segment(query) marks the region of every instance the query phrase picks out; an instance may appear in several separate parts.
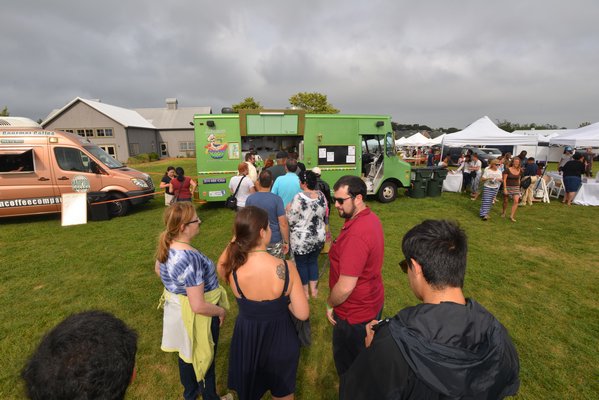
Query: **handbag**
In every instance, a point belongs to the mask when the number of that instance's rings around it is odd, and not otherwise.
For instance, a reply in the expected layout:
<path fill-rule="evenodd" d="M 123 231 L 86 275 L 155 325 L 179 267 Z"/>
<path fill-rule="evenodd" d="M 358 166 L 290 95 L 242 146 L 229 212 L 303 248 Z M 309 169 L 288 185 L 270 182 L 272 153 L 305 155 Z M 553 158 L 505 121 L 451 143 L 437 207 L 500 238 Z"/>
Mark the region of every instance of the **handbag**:
<path fill-rule="evenodd" d="M 232 210 L 236 210 L 237 208 L 237 200 L 236 196 L 239 190 L 241 183 L 246 176 L 244 175 L 243 175 L 238 184 L 234 194 L 229 196 L 225 201 L 225 207 L 230 209 Z"/>
<path fill-rule="evenodd" d="M 526 189 L 530 186 L 531 182 L 532 181 L 530 176 L 525 176 L 521 181 L 520 185 L 522 189 Z"/>
<path fill-rule="evenodd" d="M 310 320 L 308 319 L 304 321 L 297 319 L 290 311 L 290 316 L 295 327 L 301 347 L 307 347 L 311 345 L 311 329 Z"/>

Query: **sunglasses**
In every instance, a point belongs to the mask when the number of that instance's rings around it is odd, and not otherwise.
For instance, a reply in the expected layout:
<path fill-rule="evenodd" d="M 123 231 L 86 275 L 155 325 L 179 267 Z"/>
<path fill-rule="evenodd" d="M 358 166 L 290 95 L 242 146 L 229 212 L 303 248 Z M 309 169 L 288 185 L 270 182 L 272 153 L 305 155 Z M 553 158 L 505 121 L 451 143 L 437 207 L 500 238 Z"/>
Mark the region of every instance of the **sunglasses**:
<path fill-rule="evenodd" d="M 354 198 L 354 196 L 350 196 L 352 195 L 349 196 L 345 198 L 333 198 L 334 202 L 342 205 L 347 199 Z"/>
<path fill-rule="evenodd" d="M 405 259 L 400 262 L 399 261 L 399 265 L 402 271 L 407 274 L 407 271 L 409 267 L 408 261 Z"/>
<path fill-rule="evenodd" d="M 194 220 L 193 220 L 186 223 L 185 225 L 193 224 L 194 223 L 198 223 L 200 226 L 202 222 L 199 218 Z"/>

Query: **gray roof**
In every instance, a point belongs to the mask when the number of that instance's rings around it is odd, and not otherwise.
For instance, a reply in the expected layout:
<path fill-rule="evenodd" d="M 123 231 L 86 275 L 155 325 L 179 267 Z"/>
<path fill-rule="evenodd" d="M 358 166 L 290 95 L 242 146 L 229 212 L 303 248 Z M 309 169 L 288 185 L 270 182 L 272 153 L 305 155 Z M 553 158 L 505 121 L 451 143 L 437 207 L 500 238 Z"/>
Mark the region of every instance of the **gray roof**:
<path fill-rule="evenodd" d="M 69 108 L 78 101 L 82 102 L 95 109 L 99 112 L 112 119 L 126 128 L 129 127 L 136 127 L 152 129 L 156 129 L 155 126 L 136 111 L 115 106 L 91 100 L 90 100 L 77 97 L 60 109 L 52 111 L 46 119 L 42 122 L 41 126 L 46 126 L 49 122 Z"/>
<path fill-rule="evenodd" d="M 134 109 L 138 114 L 142 116 L 158 129 L 162 130 L 173 129 L 193 129 L 193 126 L 189 124 L 193 121 L 194 114 L 211 114 L 211 107 L 178 107 L 177 109 L 157 108 L 148 108 Z"/>

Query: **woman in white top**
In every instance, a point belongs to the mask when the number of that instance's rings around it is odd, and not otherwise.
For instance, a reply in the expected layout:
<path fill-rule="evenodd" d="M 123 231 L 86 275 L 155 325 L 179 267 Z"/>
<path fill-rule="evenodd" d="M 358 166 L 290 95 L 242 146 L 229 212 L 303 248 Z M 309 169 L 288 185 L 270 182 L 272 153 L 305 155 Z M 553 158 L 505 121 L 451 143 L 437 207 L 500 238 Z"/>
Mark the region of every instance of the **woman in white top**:
<path fill-rule="evenodd" d="M 469 155 L 465 155 L 461 164 L 460 163 L 456 171 L 456 173 L 457 173 L 461 171 L 463 175 L 463 179 L 462 190 L 465 191 L 470 184 L 471 182 L 471 177 L 472 179 L 470 168 L 471 156 Z"/>
<path fill-rule="evenodd" d="M 498 169 L 498 160 L 491 160 L 488 167 L 485 170 L 482 176 L 481 180 L 483 183 L 483 187 L 482 200 L 479 214 L 482 220 L 489 220 L 489 213 L 498 190 L 502 181 L 502 172 Z"/>
<path fill-rule="evenodd" d="M 254 182 L 248 177 L 249 170 L 248 165 L 244 162 L 238 164 L 238 175 L 231 178 L 230 182 L 229 187 L 231 194 L 235 195 L 237 202 L 237 208 L 239 209 L 245 207 L 246 201 L 250 194 L 255 192 Z"/>

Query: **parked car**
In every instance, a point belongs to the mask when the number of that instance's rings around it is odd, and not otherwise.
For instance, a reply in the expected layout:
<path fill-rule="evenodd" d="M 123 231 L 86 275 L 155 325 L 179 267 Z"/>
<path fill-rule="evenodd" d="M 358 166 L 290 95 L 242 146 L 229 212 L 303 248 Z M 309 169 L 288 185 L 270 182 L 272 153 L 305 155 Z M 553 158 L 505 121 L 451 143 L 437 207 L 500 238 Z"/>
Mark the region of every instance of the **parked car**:
<path fill-rule="evenodd" d="M 465 154 L 470 150 L 474 153 L 476 153 L 483 164 L 483 168 L 487 165 L 490 160 L 495 159 L 501 156 L 502 154 L 500 150 L 496 148 L 480 148 L 472 146 L 465 146 L 461 147 L 449 147 L 444 149 L 443 153 L 443 157 L 449 155 L 451 159 L 451 164 L 456 166 L 460 155 Z"/>

